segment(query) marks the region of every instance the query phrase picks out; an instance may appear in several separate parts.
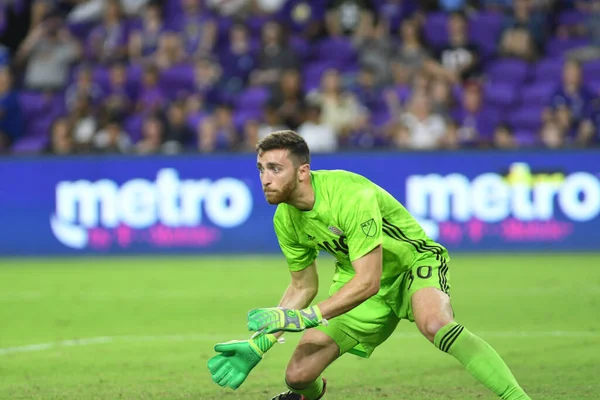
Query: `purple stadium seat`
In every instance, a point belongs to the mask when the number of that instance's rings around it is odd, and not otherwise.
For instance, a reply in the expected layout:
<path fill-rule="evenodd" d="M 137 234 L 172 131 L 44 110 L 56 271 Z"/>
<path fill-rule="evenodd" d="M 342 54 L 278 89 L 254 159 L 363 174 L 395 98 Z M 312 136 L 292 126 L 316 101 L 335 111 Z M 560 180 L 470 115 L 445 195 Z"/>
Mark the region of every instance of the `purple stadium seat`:
<path fill-rule="evenodd" d="M 584 64 L 582 68 L 583 72 L 584 81 L 596 80 L 600 80 L 600 59 L 595 60 L 589 61 Z"/>
<path fill-rule="evenodd" d="M 529 104 L 506 113 L 510 125 L 514 127 L 515 131 L 521 130 L 525 130 L 533 132 L 537 132 L 541 125 L 541 118 L 543 109 L 543 105 Z"/>
<path fill-rule="evenodd" d="M 551 97 L 556 87 L 556 85 L 549 82 L 537 82 L 522 88 L 521 93 L 521 100 L 524 105 L 533 104 L 545 104 Z"/>
<path fill-rule="evenodd" d="M 137 143 L 142 137 L 142 129 L 145 115 L 140 113 L 129 116 L 124 122 L 123 127 L 128 134 L 132 142 Z"/>
<path fill-rule="evenodd" d="M 514 84 L 501 82 L 497 83 L 492 81 L 484 84 L 484 95 L 485 103 L 492 106 L 500 108 L 509 108 L 513 106 L 516 101 L 518 101 L 517 90 Z"/>
<path fill-rule="evenodd" d="M 239 110 L 244 111 L 257 111 L 262 112 L 262 108 L 269 98 L 270 92 L 268 88 L 261 86 L 254 86 L 246 89 L 240 94 L 237 100 L 237 106 Z"/>
<path fill-rule="evenodd" d="M 47 134 L 42 136 L 26 136 L 16 141 L 13 145 L 11 149 L 12 153 L 19 154 L 40 153 L 45 147 L 49 143 L 49 138 Z"/>
<path fill-rule="evenodd" d="M 564 55 L 567 51 L 572 50 L 576 48 L 585 46 L 590 44 L 590 40 L 586 38 L 578 39 L 569 39 L 551 38 L 546 44 L 546 52 L 548 56 L 553 57 L 559 57 Z"/>
<path fill-rule="evenodd" d="M 85 40 L 96 25 L 95 21 L 91 22 L 87 22 L 69 23 L 68 22 L 67 27 L 72 36 L 80 40 Z"/>
<path fill-rule="evenodd" d="M 426 20 L 424 26 L 424 34 L 425 38 L 430 45 L 437 46 L 441 46 L 447 44 L 448 40 L 448 33 L 447 22 L 448 18 L 447 14 L 443 13 L 431 13 L 427 15 Z"/>
<path fill-rule="evenodd" d="M 180 64 L 167 69 L 162 72 L 160 78 L 160 86 L 163 91 L 169 98 L 174 99 L 176 98 L 178 93 L 182 91 L 191 91 L 194 86 L 194 66 L 187 64 Z"/>
<path fill-rule="evenodd" d="M 518 145 L 525 147 L 534 146 L 538 144 L 538 136 L 537 131 L 523 130 L 516 130 L 514 133 L 514 138 Z"/>
<path fill-rule="evenodd" d="M 586 84 L 596 95 L 600 95 L 600 79 L 597 78 L 596 80 L 586 81 Z"/>
<path fill-rule="evenodd" d="M 310 56 L 311 52 L 311 47 L 306 40 L 298 36 L 292 36 L 289 41 L 289 44 L 300 59 L 305 60 Z"/>
<path fill-rule="evenodd" d="M 579 24 L 583 22 L 585 18 L 585 14 L 577 10 L 568 10 L 560 13 L 558 17 L 558 24 L 563 25 L 571 26 Z"/>
<path fill-rule="evenodd" d="M 200 123 L 208 116 L 206 113 L 200 112 L 188 116 L 187 121 L 187 125 L 195 132 L 196 132 Z"/>
<path fill-rule="evenodd" d="M 469 28 L 470 38 L 479 45 L 484 54 L 490 55 L 496 52 L 499 37 L 502 29 L 503 21 L 503 15 L 496 13 L 481 13 L 475 15 L 470 19 Z"/>
<path fill-rule="evenodd" d="M 233 122 L 236 127 L 238 131 L 243 132 L 245 124 L 250 120 L 261 121 L 262 119 L 262 110 L 250 110 L 248 111 L 241 111 L 234 114 L 233 118 Z"/>
<path fill-rule="evenodd" d="M 530 71 L 530 67 L 525 61 L 517 59 L 500 59 L 492 64 L 488 69 L 488 77 L 493 82 L 503 82 L 512 84 L 516 86 L 521 85 L 524 81 L 528 79 Z"/>
<path fill-rule="evenodd" d="M 305 92 L 318 88 L 320 86 L 321 78 L 322 74 L 328 69 L 334 67 L 332 63 L 328 61 L 323 62 L 317 62 L 306 65 L 303 70 L 303 88 Z"/>
<path fill-rule="evenodd" d="M 102 88 L 108 88 L 109 86 L 109 72 L 108 68 L 101 66 L 94 66 L 92 74 L 94 82 L 98 83 Z"/>
<path fill-rule="evenodd" d="M 534 81 L 539 82 L 556 83 L 561 80 L 562 72 L 563 68 L 564 60 L 557 58 L 548 58 L 538 61 L 533 70 L 533 75 Z"/>
<path fill-rule="evenodd" d="M 338 68 L 341 69 L 345 68 L 348 64 L 356 64 L 357 60 L 357 53 L 352 43 L 349 39 L 342 37 L 338 37 L 334 38 L 330 38 L 323 40 L 319 43 L 317 52 L 319 61 L 329 61 Z"/>

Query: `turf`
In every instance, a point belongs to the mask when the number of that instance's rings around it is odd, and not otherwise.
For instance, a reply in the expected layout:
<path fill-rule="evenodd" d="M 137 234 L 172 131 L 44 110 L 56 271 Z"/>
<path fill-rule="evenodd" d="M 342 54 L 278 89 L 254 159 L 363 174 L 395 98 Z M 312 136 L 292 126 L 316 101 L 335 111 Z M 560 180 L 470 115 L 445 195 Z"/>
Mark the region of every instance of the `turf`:
<path fill-rule="evenodd" d="M 276 305 L 289 280 L 281 257 L 172 258 L 163 257 L 143 258 L 0 259 L 0 399 L 202 399 L 269 399 L 283 389 L 283 372 L 299 335 L 287 333 L 287 343 L 275 346 L 238 391 L 224 390 L 211 382 L 206 366 L 216 342 L 249 337 L 245 327 L 245 312 L 252 307 Z M 600 255 L 539 255 L 454 255 L 451 266 L 453 302 L 458 320 L 490 343 L 501 354 L 532 399 L 598 399 L 600 388 L 597 377 L 600 366 L 600 272 Z M 410 323 L 402 322 L 397 332 L 367 360 L 347 355 L 335 362 L 325 374 L 330 384 L 327 399 L 461 399 L 496 399 L 452 358 L 433 348 Z M 319 266 L 323 299 L 332 273 L 332 260 L 325 257 Z"/>

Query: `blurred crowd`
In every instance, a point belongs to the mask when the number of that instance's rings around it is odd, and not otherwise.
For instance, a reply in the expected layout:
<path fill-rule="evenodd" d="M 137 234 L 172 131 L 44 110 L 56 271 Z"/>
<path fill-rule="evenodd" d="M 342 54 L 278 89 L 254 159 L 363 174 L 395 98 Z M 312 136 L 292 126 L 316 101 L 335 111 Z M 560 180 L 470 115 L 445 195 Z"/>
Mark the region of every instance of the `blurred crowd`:
<path fill-rule="evenodd" d="M 486 148 L 506 149 L 591 147 L 600 145 L 600 0 L 318 0 L 4 0 L 0 7 L 0 152 L 10 154 L 33 153 L 58 154 L 113 153 L 142 154 L 193 152 L 253 151 L 256 141 L 272 131 L 292 128 L 305 138 L 315 153 L 359 149 L 397 149 L 412 150 Z"/>

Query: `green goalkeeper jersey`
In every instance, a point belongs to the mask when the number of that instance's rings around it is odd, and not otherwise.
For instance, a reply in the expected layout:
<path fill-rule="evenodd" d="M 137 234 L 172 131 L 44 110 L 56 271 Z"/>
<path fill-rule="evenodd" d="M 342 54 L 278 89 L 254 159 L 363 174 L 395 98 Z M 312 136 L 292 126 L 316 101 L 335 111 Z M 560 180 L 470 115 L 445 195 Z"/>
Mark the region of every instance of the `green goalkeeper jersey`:
<path fill-rule="evenodd" d="M 363 176 L 345 170 L 317 170 L 311 172 L 312 183 L 315 193 L 315 203 L 311 211 L 303 211 L 284 203 L 279 204 L 274 216 L 274 227 L 279 244 L 291 271 L 299 271 L 310 265 L 322 249 L 336 257 L 334 282 L 347 282 L 355 275 L 352 262 L 362 257 L 381 244 L 383 249 L 383 268 L 379 295 L 385 298 L 390 288 L 394 286 L 401 274 L 410 268 L 416 260 L 428 257 L 438 258 L 443 257 L 448 258 L 446 249 L 428 237 L 420 225 L 399 201 L 382 188 Z M 389 298 L 390 302 L 395 303 L 396 299 Z"/>

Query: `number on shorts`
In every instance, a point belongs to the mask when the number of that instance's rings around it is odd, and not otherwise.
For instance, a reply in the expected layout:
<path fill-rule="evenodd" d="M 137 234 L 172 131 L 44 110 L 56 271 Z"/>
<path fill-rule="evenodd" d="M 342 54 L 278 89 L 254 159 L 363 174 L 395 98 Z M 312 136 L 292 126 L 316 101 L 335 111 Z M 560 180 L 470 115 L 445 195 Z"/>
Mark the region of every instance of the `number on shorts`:
<path fill-rule="evenodd" d="M 417 276 L 423 279 L 427 279 L 431 277 L 432 275 L 432 267 L 430 266 L 421 266 L 417 268 Z M 427 270 L 425 274 L 423 271 L 425 269 Z"/>

